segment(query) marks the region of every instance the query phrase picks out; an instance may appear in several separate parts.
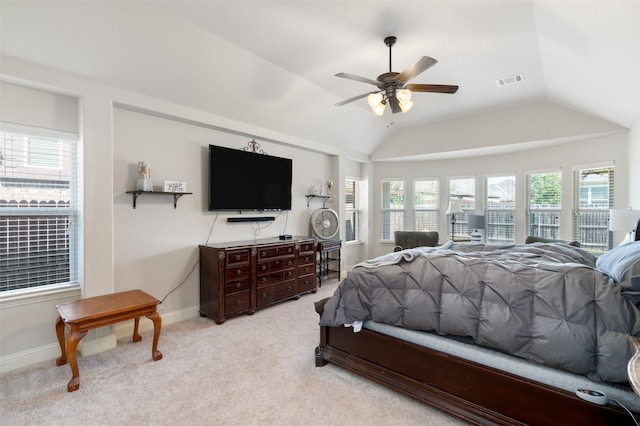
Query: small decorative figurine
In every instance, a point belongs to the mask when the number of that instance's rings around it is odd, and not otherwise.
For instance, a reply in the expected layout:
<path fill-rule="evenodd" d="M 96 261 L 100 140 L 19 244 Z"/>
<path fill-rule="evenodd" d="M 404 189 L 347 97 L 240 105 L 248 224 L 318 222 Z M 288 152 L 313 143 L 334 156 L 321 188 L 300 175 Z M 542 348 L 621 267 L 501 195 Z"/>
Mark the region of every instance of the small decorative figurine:
<path fill-rule="evenodd" d="M 149 192 L 153 191 L 153 186 L 152 181 L 150 177 L 150 166 L 142 161 L 138 161 L 138 172 L 140 177 L 137 181 L 137 189 L 143 191 Z"/>

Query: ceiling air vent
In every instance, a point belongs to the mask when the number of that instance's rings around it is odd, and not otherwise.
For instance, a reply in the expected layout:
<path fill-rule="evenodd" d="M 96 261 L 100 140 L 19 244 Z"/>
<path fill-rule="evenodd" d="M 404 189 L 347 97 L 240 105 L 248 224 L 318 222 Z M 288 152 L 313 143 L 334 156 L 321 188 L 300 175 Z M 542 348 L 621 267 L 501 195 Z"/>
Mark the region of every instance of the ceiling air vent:
<path fill-rule="evenodd" d="M 498 86 L 504 86 L 522 82 L 524 81 L 524 74 L 520 74 L 512 76 L 496 80 Z"/>

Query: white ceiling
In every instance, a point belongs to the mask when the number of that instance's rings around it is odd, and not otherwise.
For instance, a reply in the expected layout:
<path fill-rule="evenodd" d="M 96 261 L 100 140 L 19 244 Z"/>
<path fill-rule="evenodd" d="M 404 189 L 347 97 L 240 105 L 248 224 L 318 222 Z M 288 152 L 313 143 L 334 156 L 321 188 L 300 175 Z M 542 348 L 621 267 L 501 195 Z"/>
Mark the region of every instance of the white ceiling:
<path fill-rule="evenodd" d="M 0 0 L 0 46 L 2 54 L 60 70 L 277 132 L 297 144 L 323 145 L 367 156 L 399 129 L 504 107 L 548 100 L 629 128 L 640 119 L 640 1 L 363 1 L 219 1 L 21 2 Z M 374 86 L 333 76 L 341 71 L 373 79 L 388 69 L 388 49 L 382 41 L 388 34 L 399 37 L 393 52 L 393 71 L 402 71 L 426 54 L 439 62 L 410 82 L 460 85 L 457 94 L 414 93 L 414 108 L 406 114 L 387 114 L 381 118 L 371 114 L 365 99 L 337 108 L 334 103 L 369 91 Z M 523 73 L 525 82 L 499 88 L 495 80 Z"/>

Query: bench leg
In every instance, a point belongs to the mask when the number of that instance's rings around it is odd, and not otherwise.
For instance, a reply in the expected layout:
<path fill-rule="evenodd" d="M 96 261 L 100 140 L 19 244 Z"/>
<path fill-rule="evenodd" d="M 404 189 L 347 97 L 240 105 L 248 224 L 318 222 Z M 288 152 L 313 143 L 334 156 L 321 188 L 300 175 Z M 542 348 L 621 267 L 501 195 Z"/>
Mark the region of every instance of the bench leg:
<path fill-rule="evenodd" d="M 72 326 L 72 328 L 67 339 L 67 351 L 69 363 L 72 371 L 72 377 L 68 384 L 68 392 L 72 392 L 78 389 L 80 385 L 79 376 L 79 372 L 76 353 L 77 346 L 79 342 L 87 333 L 87 331 L 82 331 L 74 330 Z"/>
<path fill-rule="evenodd" d="M 154 361 L 162 359 L 163 354 L 159 351 L 157 349 L 158 342 L 161 329 L 161 318 L 158 312 L 154 312 L 146 317 L 153 321 L 154 327 L 154 335 L 152 349 L 152 357 Z"/>
<path fill-rule="evenodd" d="M 58 340 L 61 350 L 61 356 L 56 359 L 56 365 L 59 366 L 63 365 L 67 363 L 67 356 L 65 340 L 65 326 L 64 322 L 61 317 L 58 317 L 56 323 L 55 327 Z"/>
<path fill-rule="evenodd" d="M 133 342 L 138 342 L 142 340 L 142 337 L 138 332 L 139 323 L 140 317 L 136 317 L 134 320 L 134 329 L 133 336 L 132 338 Z"/>

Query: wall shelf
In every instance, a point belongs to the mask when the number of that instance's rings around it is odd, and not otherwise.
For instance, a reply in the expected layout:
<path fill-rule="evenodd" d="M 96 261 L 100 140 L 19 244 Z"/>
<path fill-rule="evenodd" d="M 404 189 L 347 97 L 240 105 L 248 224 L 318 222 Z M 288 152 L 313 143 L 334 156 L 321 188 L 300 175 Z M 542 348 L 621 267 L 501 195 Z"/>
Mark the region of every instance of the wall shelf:
<path fill-rule="evenodd" d="M 323 208 L 326 208 L 326 202 L 330 199 L 335 197 L 332 197 L 334 196 L 309 194 L 304 196 L 307 198 L 307 208 L 311 207 L 310 206 L 310 201 L 315 198 L 321 199 L 323 204 Z"/>
<path fill-rule="evenodd" d="M 133 209 L 136 209 L 137 198 L 142 194 L 157 195 L 173 195 L 174 201 L 174 209 L 177 208 L 177 201 L 180 197 L 184 195 L 189 195 L 193 192 L 175 192 L 153 191 L 148 191 L 136 190 L 134 191 L 127 191 L 126 194 L 132 194 L 132 199 Z"/>

